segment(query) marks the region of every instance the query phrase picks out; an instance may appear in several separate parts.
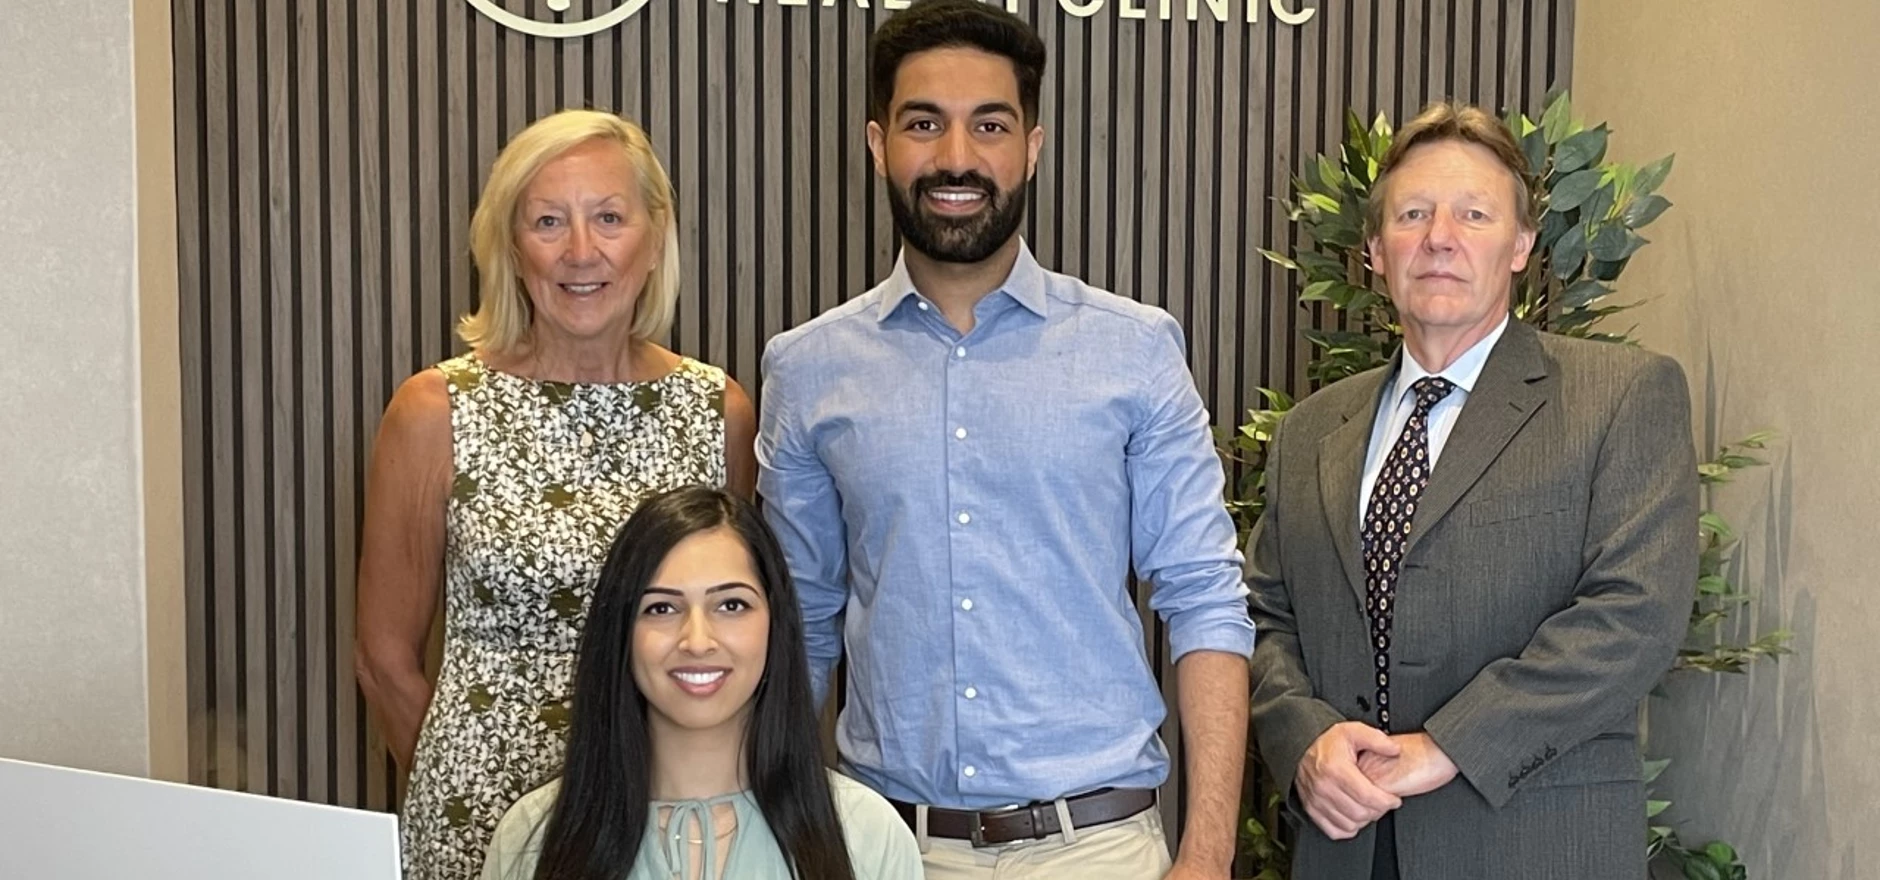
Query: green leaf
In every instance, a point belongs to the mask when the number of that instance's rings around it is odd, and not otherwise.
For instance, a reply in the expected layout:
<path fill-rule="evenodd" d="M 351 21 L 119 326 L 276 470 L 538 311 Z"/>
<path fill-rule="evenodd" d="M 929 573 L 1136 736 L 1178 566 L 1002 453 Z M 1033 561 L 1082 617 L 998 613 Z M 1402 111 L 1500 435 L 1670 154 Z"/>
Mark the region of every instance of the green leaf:
<path fill-rule="evenodd" d="M 1657 816 L 1670 806 L 1670 802 L 1662 800 L 1648 800 L 1646 803 L 1646 815 L 1648 819 Z"/>
<path fill-rule="evenodd" d="M 1588 244 L 1588 252 L 1597 259 L 1612 261 L 1622 258 L 1628 232 L 1619 224 L 1602 224 L 1593 234 Z"/>
<path fill-rule="evenodd" d="M 1330 301 L 1329 294 L 1335 286 L 1342 284 L 1342 282 L 1330 280 L 1312 282 L 1306 286 L 1299 300 L 1303 302 L 1322 301 Z"/>
<path fill-rule="evenodd" d="M 1628 260 L 1608 261 L 1594 259 L 1591 264 L 1588 271 L 1589 277 L 1597 281 L 1608 282 L 1616 280 L 1623 270 Z"/>
<path fill-rule="evenodd" d="M 1345 119 L 1345 134 L 1343 143 L 1348 146 L 1353 145 L 1362 145 L 1367 144 L 1366 127 L 1354 108 L 1347 108 Z"/>
<path fill-rule="evenodd" d="M 1571 212 L 1558 212 L 1550 210 L 1545 212 L 1540 220 L 1539 229 L 1533 251 L 1538 254 L 1547 253 L 1559 239 L 1577 220 L 1577 216 Z"/>
<path fill-rule="evenodd" d="M 1593 222 L 1604 223 L 1610 219 L 1614 202 L 1617 197 L 1616 185 L 1602 176 L 1601 183 L 1594 191 L 1582 206 L 1582 215 Z"/>
<path fill-rule="evenodd" d="M 1625 229 L 1622 225 L 1610 223 L 1601 226 L 1589 242 L 1589 252 L 1597 260 L 1609 263 L 1618 263 L 1627 259 L 1649 241 L 1636 233 Z"/>
<path fill-rule="evenodd" d="M 1663 183 L 1671 171 L 1676 154 L 1670 154 L 1641 168 L 1633 182 L 1633 192 L 1638 198 L 1654 193 Z"/>
<path fill-rule="evenodd" d="M 1314 250 L 1302 250 L 1296 256 L 1296 263 L 1311 280 L 1343 280 L 1347 275 L 1347 266 L 1343 259 Z"/>
<path fill-rule="evenodd" d="M 1295 404 L 1295 400 L 1283 390 L 1263 387 L 1258 387 L 1257 391 L 1268 403 L 1271 410 L 1284 412 L 1291 409 Z"/>
<path fill-rule="evenodd" d="M 1672 761 L 1668 759 L 1648 759 L 1643 762 L 1643 772 L 1642 781 L 1647 784 L 1656 780 Z"/>
<path fill-rule="evenodd" d="M 1548 144 L 1559 144 L 1568 136 L 1571 123 L 1571 100 L 1569 95 L 1564 92 L 1548 105 L 1544 111 L 1541 123 Z"/>
<path fill-rule="evenodd" d="M 1616 256 L 1611 252 L 1596 255 L 1601 261 L 1615 263 L 1622 263 L 1627 260 L 1642 247 L 1650 242 L 1638 233 L 1627 230 L 1623 237 L 1623 244 L 1616 252 Z M 1613 228 L 1619 228 L 1616 224 Z"/>
<path fill-rule="evenodd" d="M 1731 592 L 1731 586 L 1727 580 L 1720 575 L 1709 575 L 1699 578 L 1697 584 L 1697 590 L 1700 595 L 1723 595 Z"/>
<path fill-rule="evenodd" d="M 1700 515 L 1699 520 L 1700 529 L 1712 533 L 1720 540 L 1725 542 L 1734 541 L 1736 536 L 1732 528 L 1717 514 L 1713 512 L 1705 512 Z"/>
<path fill-rule="evenodd" d="M 1320 192 L 1326 189 L 1317 178 L 1315 166 L 1309 162 L 1304 165 L 1302 173 L 1293 175 L 1290 177 L 1291 188 L 1294 193 Z"/>
<path fill-rule="evenodd" d="M 1345 191 L 1340 193 L 1340 215 L 1361 228 L 1364 222 L 1365 202 L 1360 194 L 1352 191 Z"/>
<path fill-rule="evenodd" d="M 1596 163 L 1604 154 L 1607 147 L 1608 133 L 1603 126 L 1584 131 L 1566 138 L 1555 152 L 1555 169 L 1560 172 L 1571 172 L 1580 170 Z"/>
<path fill-rule="evenodd" d="M 1387 301 L 1384 296 L 1368 288 L 1344 284 L 1340 284 L 1334 291 L 1334 303 L 1341 309 L 1352 312 L 1361 312 Z"/>
<path fill-rule="evenodd" d="M 1325 188 L 1333 191 L 1342 192 L 1345 187 L 1346 182 L 1344 170 L 1328 156 L 1320 155 L 1317 159 L 1317 167 Z"/>
<path fill-rule="evenodd" d="M 1544 173 L 1544 166 L 1547 159 L 1548 145 L 1543 131 L 1536 129 L 1528 132 L 1521 137 L 1521 145 L 1524 156 L 1532 173 L 1537 175 Z"/>
<path fill-rule="evenodd" d="M 1703 853 L 1716 863 L 1725 866 L 1733 865 L 1737 860 L 1737 855 L 1733 847 L 1722 841 L 1716 841 L 1704 846 Z"/>
<path fill-rule="evenodd" d="M 1577 273 L 1586 254 L 1586 233 L 1584 220 L 1567 231 L 1554 246 L 1549 256 L 1553 276 L 1564 281 Z"/>
<path fill-rule="evenodd" d="M 1738 447 L 1758 449 L 1764 448 L 1768 442 L 1774 439 L 1776 432 L 1772 431 L 1759 431 L 1728 445 Z"/>
<path fill-rule="evenodd" d="M 1568 333 L 1596 322 L 1611 315 L 1632 307 L 1634 305 L 1617 305 L 1588 308 L 1570 309 L 1565 311 L 1554 321 L 1553 328 L 1557 332 Z"/>
<path fill-rule="evenodd" d="M 1598 187 L 1600 180 L 1600 173 L 1594 169 L 1583 169 L 1569 175 L 1556 184 L 1550 195 L 1548 207 L 1550 211 L 1562 212 L 1580 207 L 1593 193 Z"/>
<path fill-rule="evenodd" d="M 1569 88 L 1564 84 L 1560 83 L 1556 83 L 1544 93 L 1542 101 L 1543 108 L 1550 106 L 1563 97 L 1569 94 Z"/>
<path fill-rule="evenodd" d="M 1626 208 L 1622 214 L 1625 224 L 1632 229 L 1642 228 L 1652 222 L 1673 204 L 1661 195 L 1651 194 L 1633 200 Z"/>
<path fill-rule="evenodd" d="M 1359 187 L 1369 189 L 1375 178 L 1375 162 L 1367 157 L 1362 146 L 1347 144 L 1340 147 L 1344 165 Z"/>
<path fill-rule="evenodd" d="M 1610 289 L 1596 281 L 1590 280 L 1581 280 L 1568 287 L 1562 295 L 1561 304 L 1567 308 L 1577 308 L 1585 306 L 1594 300 L 1611 293 Z"/>
<path fill-rule="evenodd" d="M 1337 308 L 1343 310 L 1351 310 L 1364 307 L 1364 299 L 1372 295 L 1368 289 L 1354 286 L 1341 281 L 1335 283 L 1327 293 L 1327 299 Z"/>
<path fill-rule="evenodd" d="M 1724 874 L 1715 864 L 1703 859 L 1692 859 L 1685 862 L 1682 867 L 1686 880 L 1727 880 Z"/>
<path fill-rule="evenodd" d="M 1524 136 L 1526 132 L 1522 126 L 1522 121 L 1526 117 L 1515 108 L 1509 106 L 1504 113 L 1502 121 L 1506 128 L 1518 138 Z"/>
<path fill-rule="evenodd" d="M 1300 195 L 1303 202 L 1317 208 L 1326 214 L 1335 215 L 1339 214 L 1340 207 L 1338 201 L 1327 195 L 1315 192 L 1307 192 Z"/>
<path fill-rule="evenodd" d="M 1269 261 L 1290 270 L 1297 271 L 1301 268 L 1296 262 L 1274 251 L 1262 248 L 1257 251 Z"/>
<path fill-rule="evenodd" d="M 1654 858 L 1665 849 L 1668 843 L 1675 839 L 1675 835 L 1670 828 L 1663 826 L 1648 826 L 1648 835 L 1647 856 L 1648 860 Z"/>
<path fill-rule="evenodd" d="M 1311 230 L 1313 237 L 1322 244 L 1345 248 L 1359 248 L 1362 244 L 1362 235 L 1358 228 L 1347 223 L 1333 222 L 1319 225 Z"/>

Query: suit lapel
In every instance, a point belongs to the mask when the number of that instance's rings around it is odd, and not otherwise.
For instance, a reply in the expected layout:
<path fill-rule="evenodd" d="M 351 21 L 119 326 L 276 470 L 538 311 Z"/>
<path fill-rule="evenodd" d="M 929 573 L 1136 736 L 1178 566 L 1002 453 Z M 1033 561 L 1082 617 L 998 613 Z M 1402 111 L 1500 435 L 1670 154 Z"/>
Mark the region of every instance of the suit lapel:
<path fill-rule="evenodd" d="M 1363 470 L 1380 391 L 1386 380 L 1396 373 L 1394 367 L 1355 377 L 1349 381 L 1365 383 L 1361 392 L 1354 396 L 1354 407 L 1343 414 L 1344 422 L 1321 439 L 1318 458 L 1318 472 L 1322 504 L 1344 574 L 1360 608 L 1364 602 L 1365 582 L 1358 515 Z"/>
<path fill-rule="evenodd" d="M 1550 391 L 1548 364 L 1535 329 L 1513 320 L 1492 351 L 1447 440 L 1416 511 L 1404 553 L 1407 558 L 1421 540 L 1447 514 L 1484 473 L 1524 424 L 1543 406 Z"/>

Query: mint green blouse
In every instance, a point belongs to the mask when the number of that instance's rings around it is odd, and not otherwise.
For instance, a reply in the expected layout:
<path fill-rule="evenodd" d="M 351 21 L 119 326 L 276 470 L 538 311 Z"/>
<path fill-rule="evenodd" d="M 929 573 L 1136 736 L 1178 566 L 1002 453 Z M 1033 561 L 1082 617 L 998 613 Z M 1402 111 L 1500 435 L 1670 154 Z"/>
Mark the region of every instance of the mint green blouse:
<path fill-rule="evenodd" d="M 739 880 L 792 880 L 790 872 L 753 796 L 747 790 L 707 800 L 654 802 L 638 855 L 627 880 L 670 880 L 691 877 L 691 850 L 679 829 L 701 828 L 700 840 L 715 840 L 714 807 L 729 803 L 735 811 L 737 824 L 722 873 L 716 863 L 716 846 L 702 846 L 704 863 L 698 876 L 707 880 L 717 877 Z M 922 880 L 921 860 L 915 839 L 897 813 L 879 794 L 844 776 L 830 772 L 830 785 L 857 880 Z M 509 808 L 496 828 L 484 865 L 481 880 L 530 880 L 540 854 L 541 838 L 559 787 L 559 779 L 530 792 Z M 666 808 L 672 812 L 662 833 L 658 814 Z"/>

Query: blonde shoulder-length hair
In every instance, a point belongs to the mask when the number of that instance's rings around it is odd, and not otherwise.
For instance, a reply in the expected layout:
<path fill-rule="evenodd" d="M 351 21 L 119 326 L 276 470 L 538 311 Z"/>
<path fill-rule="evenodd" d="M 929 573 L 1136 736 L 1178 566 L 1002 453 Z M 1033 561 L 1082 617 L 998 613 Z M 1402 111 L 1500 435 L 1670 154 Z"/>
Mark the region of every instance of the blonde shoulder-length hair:
<path fill-rule="evenodd" d="M 516 240 L 518 202 L 542 166 L 585 142 L 596 139 L 616 143 L 634 166 L 640 199 L 660 234 L 660 253 L 636 304 L 631 336 L 643 342 L 664 337 L 672 323 L 680 280 L 677 213 L 672 184 L 642 128 L 611 113 L 588 110 L 564 110 L 536 121 L 513 138 L 497 157 L 470 223 L 470 249 L 480 277 L 478 306 L 461 320 L 457 334 L 474 349 L 490 353 L 508 352 L 529 339 L 533 308 L 519 276 Z"/>

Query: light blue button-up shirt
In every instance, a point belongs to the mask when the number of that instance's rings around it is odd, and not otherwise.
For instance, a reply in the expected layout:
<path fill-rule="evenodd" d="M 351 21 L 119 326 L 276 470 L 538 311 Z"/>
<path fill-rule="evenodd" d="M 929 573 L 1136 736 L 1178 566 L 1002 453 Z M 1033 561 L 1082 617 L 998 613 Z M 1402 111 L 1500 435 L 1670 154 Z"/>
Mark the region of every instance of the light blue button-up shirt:
<path fill-rule="evenodd" d="M 1131 569 L 1153 585 L 1149 604 L 1166 621 L 1172 657 L 1203 649 L 1249 655 L 1253 643 L 1233 526 L 1223 507 L 1224 475 L 1184 356 L 1182 332 L 1169 314 L 1043 269 L 1024 248 L 1006 282 L 976 305 L 974 330 L 961 336 L 913 286 L 902 262 L 880 286 L 769 342 L 757 454 L 766 515 L 783 545 L 802 601 L 814 694 L 822 702 L 833 666 L 846 645 L 850 672 L 837 741 L 848 771 L 892 799 L 955 808 L 981 808 L 1064 796 L 1106 786 L 1152 788 L 1166 779 L 1169 760 L 1156 732 L 1166 713 L 1127 580 Z"/>
<path fill-rule="evenodd" d="M 1415 410 L 1414 384 L 1425 377 L 1438 376 L 1451 382 L 1456 388 L 1431 408 L 1428 418 L 1428 454 L 1430 468 L 1434 469 L 1467 399 L 1482 372 L 1491 351 L 1503 334 L 1510 319 L 1505 317 L 1489 335 L 1474 344 L 1446 368 L 1437 373 L 1427 372 L 1406 348 L 1402 351 L 1396 376 L 1383 390 L 1375 417 L 1361 483 L 1359 522 L 1363 522 L 1371 493 L 1390 449 L 1396 442 Z"/>

